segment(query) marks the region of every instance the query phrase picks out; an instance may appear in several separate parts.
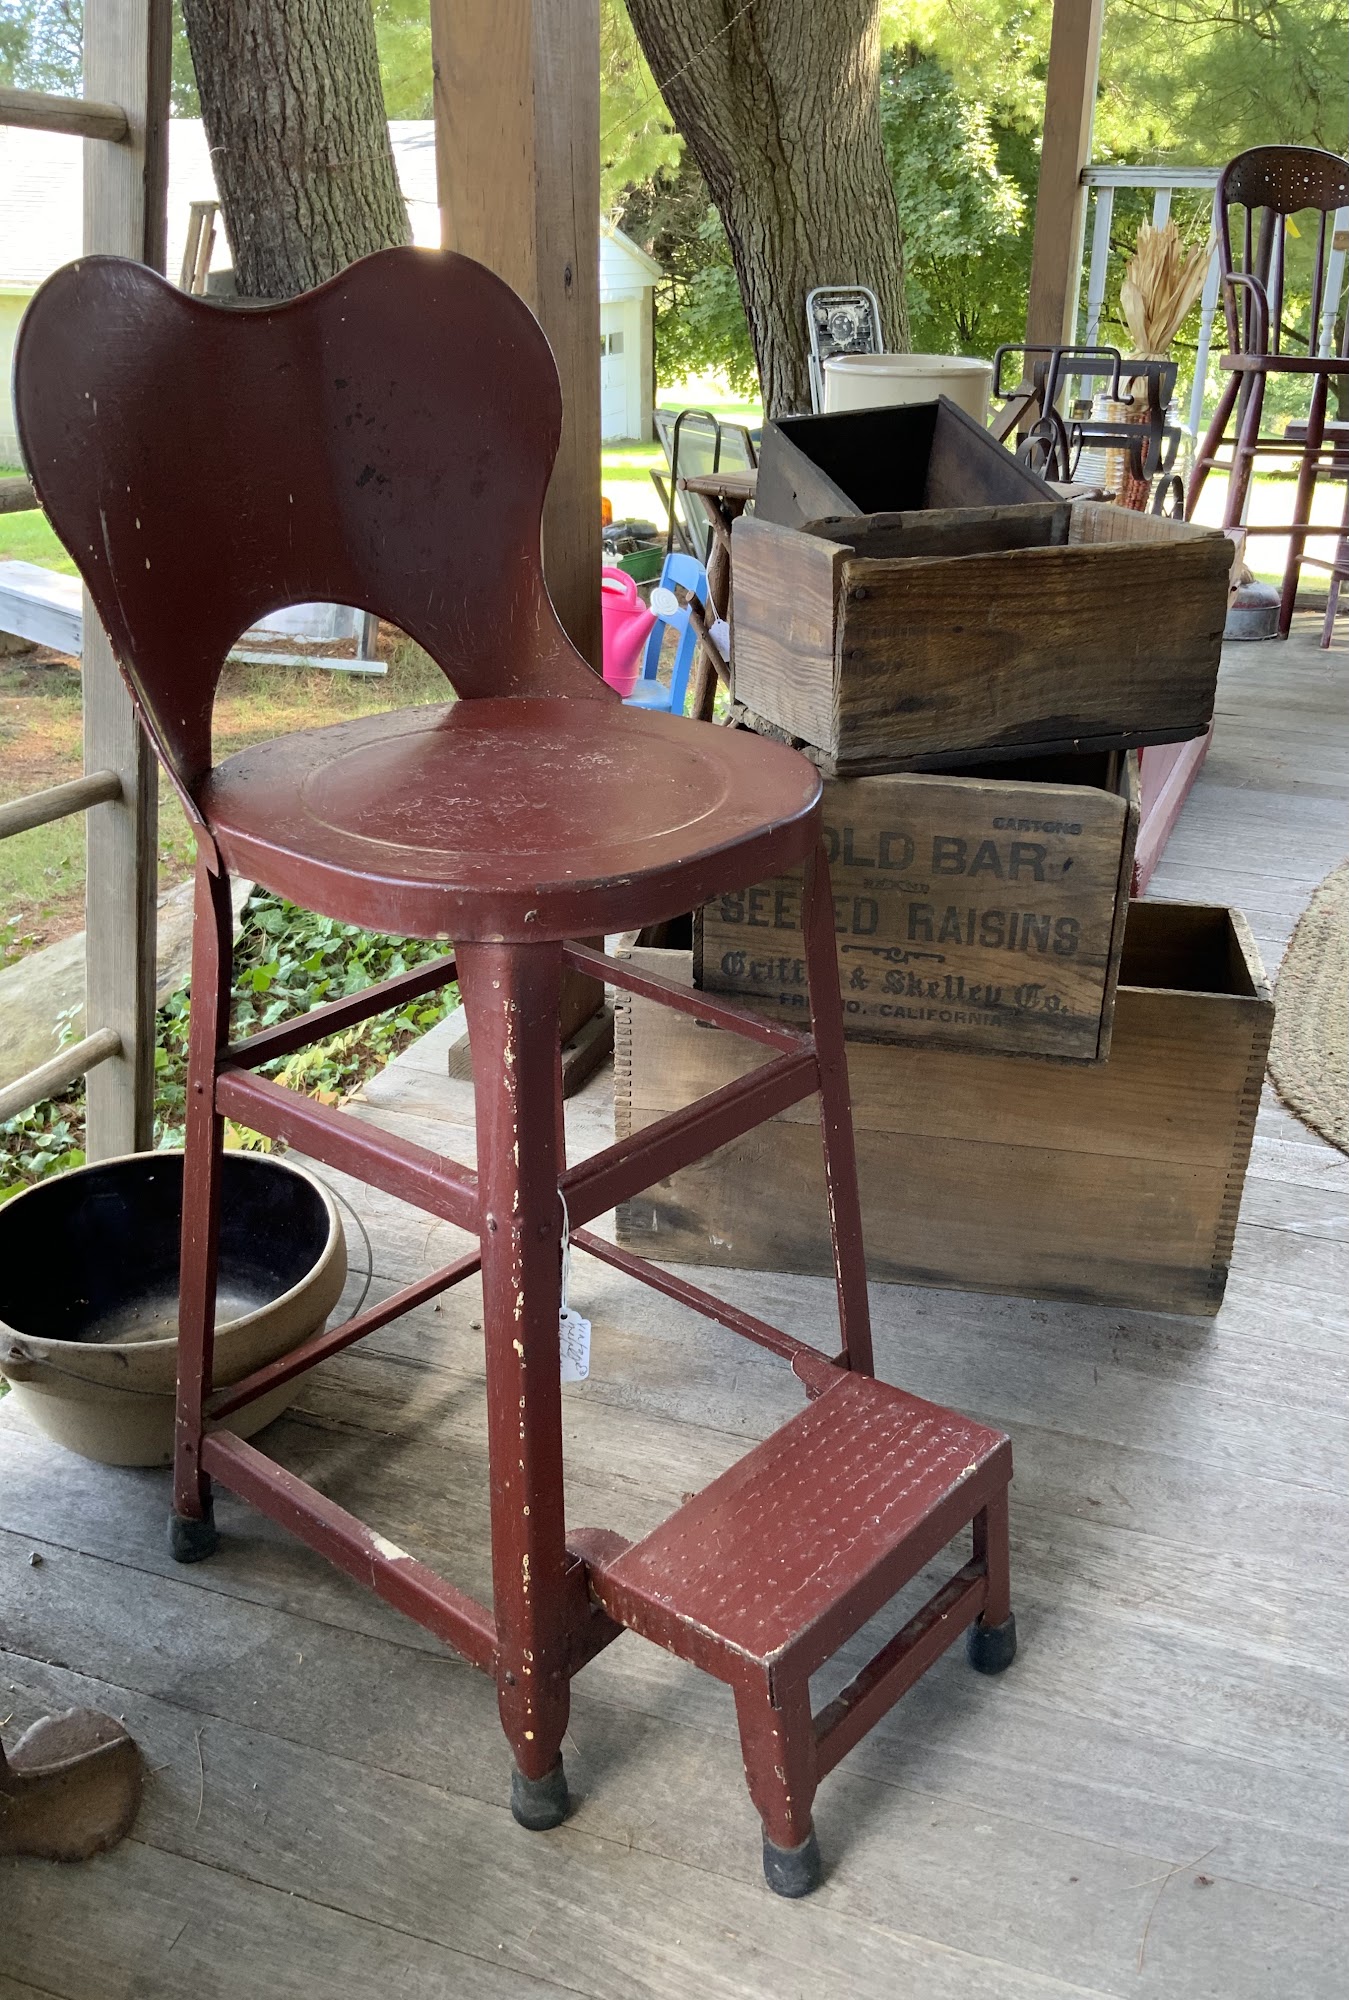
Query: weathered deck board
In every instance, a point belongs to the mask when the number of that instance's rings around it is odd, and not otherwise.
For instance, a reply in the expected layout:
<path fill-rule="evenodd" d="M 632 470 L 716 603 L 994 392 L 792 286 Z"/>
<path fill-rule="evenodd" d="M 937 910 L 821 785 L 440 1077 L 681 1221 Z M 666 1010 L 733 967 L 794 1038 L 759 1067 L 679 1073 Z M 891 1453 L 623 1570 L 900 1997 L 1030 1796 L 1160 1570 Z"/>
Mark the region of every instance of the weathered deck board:
<path fill-rule="evenodd" d="M 0 1406 L 0 1716 L 88 1699 L 127 1715 L 151 1771 L 135 1838 L 84 1869 L 0 1863 L 0 2000 L 214 2000 L 579 1994 L 924 2000 L 970 1995 L 1340 2000 L 1349 1934 L 1349 1576 L 1349 1165 L 1265 1093 L 1227 1300 L 1215 1322 L 878 1287 L 875 1299 L 880 1372 L 1012 1430 L 1017 1457 L 1012 1556 L 1023 1653 L 1005 1681 L 985 1684 L 949 1655 L 821 1789 L 818 1817 L 831 1873 L 820 1896 L 791 1907 L 766 1895 L 726 1691 L 633 1638 L 610 1648 L 577 1680 L 567 1755 L 578 1812 L 558 1835 L 525 1836 L 504 1810 L 507 1757 L 488 1684 L 269 1524 L 222 1496 L 220 1555 L 184 1572 L 163 1548 L 164 1476 L 92 1468 L 22 1431 Z M 1304 632 L 1290 645 L 1228 649 L 1214 750 L 1154 881 L 1153 894 L 1245 902 L 1271 962 L 1316 883 L 1349 849 L 1349 718 L 1342 646 L 1327 661 Z M 311 1377 L 267 1448 L 468 1586 L 488 1591 L 480 1314 L 476 1285 L 381 1332 Z M 564 1398 L 570 1518 L 640 1531 L 799 1406 L 781 1365 L 578 1256 L 572 1286 L 595 1323 L 594 1374 Z M 442 1028 L 367 1090 L 367 1116 L 472 1158 L 468 1091 L 445 1080 Z M 455 1231 L 344 1182 L 373 1233 L 376 1297 L 462 1242 Z M 719 1272 L 727 1296 L 824 1341 L 833 1303 L 822 1281 Z M 570 1107 L 573 1151 L 604 1142 L 604 1083 Z"/>

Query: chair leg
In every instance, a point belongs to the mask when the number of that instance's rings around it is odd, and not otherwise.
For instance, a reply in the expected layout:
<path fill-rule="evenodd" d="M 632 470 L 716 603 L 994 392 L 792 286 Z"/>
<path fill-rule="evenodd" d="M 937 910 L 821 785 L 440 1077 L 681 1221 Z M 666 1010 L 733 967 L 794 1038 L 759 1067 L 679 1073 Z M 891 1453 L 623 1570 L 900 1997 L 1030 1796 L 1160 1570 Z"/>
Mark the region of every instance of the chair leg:
<path fill-rule="evenodd" d="M 1245 376 L 1246 391 L 1239 401 L 1238 427 L 1233 452 L 1233 463 L 1225 505 L 1223 526 L 1227 528 L 1242 526 L 1255 460 L 1254 448 L 1259 434 L 1266 378 L 1261 372 Z"/>
<path fill-rule="evenodd" d="M 1241 378 L 1233 372 L 1224 385 L 1210 425 L 1196 458 L 1191 474 L 1185 501 L 1185 517 L 1192 519 L 1209 472 L 1221 446 L 1228 422 L 1235 404 Z"/>
<path fill-rule="evenodd" d="M 1004 1487 L 975 1518 L 973 1526 L 974 1558 L 987 1564 L 988 1592 L 984 1610 L 967 1635 L 967 1658 L 975 1670 L 988 1675 L 1000 1673 L 1012 1663 L 1016 1652 L 1016 1621 L 1010 1605 L 1010 1569 L 1008 1495 Z"/>
<path fill-rule="evenodd" d="M 1329 379 L 1324 373 L 1314 380 L 1307 427 L 1307 435 L 1302 449 L 1289 550 L 1281 594 L 1279 626 L 1281 636 L 1287 637 L 1291 626 L 1315 492 L 1318 466 L 1323 443 Z"/>
<path fill-rule="evenodd" d="M 766 1882 L 777 1894 L 794 1898 L 809 1894 L 821 1880 L 821 1857 L 811 1815 L 817 1782 L 814 1727 L 810 1709 L 808 1683 L 803 1679 L 778 1692 L 779 1705 L 774 1705 L 767 1683 L 737 1685 L 735 1696 L 746 1782 L 763 1827 L 763 1863 Z"/>
<path fill-rule="evenodd" d="M 812 1024 L 820 1073 L 820 1121 L 842 1344 L 852 1371 L 874 1374 L 866 1269 L 832 898 L 827 860 L 822 845 L 807 862 L 803 899 L 803 936 Z"/>
<path fill-rule="evenodd" d="M 494 1603 L 498 1648 L 497 1688 L 500 1717 L 515 1758 L 510 1804 L 518 1822 L 535 1830 L 558 1825 L 568 1809 L 560 1749 L 569 1714 L 559 1335 L 561 1225 L 557 1043 L 562 947 L 469 943 L 456 953 L 474 1060 L 491 1491 Z"/>
<path fill-rule="evenodd" d="M 173 1507 L 169 1523 L 170 1552 L 178 1562 L 195 1562 L 211 1555 L 216 1545 L 211 1486 L 199 1463 L 205 1401 L 212 1386 L 223 1125 L 214 1105 L 218 1049 L 227 1038 L 231 1005 L 233 924 L 229 879 L 223 869 L 213 873 L 204 854 L 198 856 L 195 892 L 181 1242 L 179 1325 Z"/>

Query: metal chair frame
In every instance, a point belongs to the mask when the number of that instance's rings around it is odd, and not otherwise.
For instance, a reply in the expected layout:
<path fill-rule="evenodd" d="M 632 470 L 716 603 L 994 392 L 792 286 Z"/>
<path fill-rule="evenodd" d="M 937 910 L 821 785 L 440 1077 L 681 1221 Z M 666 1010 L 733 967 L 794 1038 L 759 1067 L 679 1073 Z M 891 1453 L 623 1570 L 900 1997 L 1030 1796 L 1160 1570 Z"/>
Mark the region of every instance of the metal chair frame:
<path fill-rule="evenodd" d="M 1192 517 L 1210 470 L 1230 472 L 1223 526 L 1242 527 L 1256 461 L 1270 455 L 1297 456 L 1300 465 L 1292 522 L 1245 524 L 1247 535 L 1286 535 L 1290 541 L 1280 601 L 1280 632 L 1290 629 L 1303 562 L 1335 571 L 1337 563 L 1306 555 L 1314 492 L 1320 477 L 1345 477 L 1343 452 L 1326 429 L 1331 380 L 1349 378 L 1349 321 L 1340 298 L 1347 262 L 1335 242 L 1336 218 L 1349 220 L 1349 161 L 1312 147 L 1278 146 L 1249 149 L 1225 166 L 1214 199 L 1228 351 L 1219 361 L 1227 376 L 1191 477 L 1186 512 Z M 1308 415 L 1300 443 L 1261 431 L 1266 384 L 1270 375 L 1305 376 L 1311 385 Z M 1316 215 L 1308 325 L 1300 337 L 1286 325 L 1285 308 L 1290 236 L 1299 237 L 1293 217 Z M 1218 456 L 1235 417 L 1231 459 L 1220 465 Z M 1242 213 L 1238 252 L 1234 247 L 1232 210 Z M 1294 339 L 1305 350 L 1294 355 L 1286 350 Z M 1336 348 L 1336 319 L 1343 321 Z"/>
<path fill-rule="evenodd" d="M 558 1326 L 564 1215 L 573 1245 L 788 1362 L 810 1401 L 808 1434 L 788 1426 L 742 1460 L 740 1494 L 755 1533 L 767 1527 L 805 1568 L 797 1596 L 776 1606 L 772 1656 L 732 1647 L 745 1761 L 773 1887 L 803 1894 L 820 1876 L 809 1806 L 815 1782 L 972 1620 L 973 1663 L 994 1672 L 1011 1659 L 1005 1497 L 1012 1466 L 1006 1438 L 875 1382 L 838 969 L 818 774 L 791 750 L 742 734 L 626 708 L 570 646 L 543 586 L 539 525 L 562 422 L 557 374 L 539 325 L 501 280 L 463 257 L 398 249 L 370 258 L 302 298 L 244 315 L 186 296 L 138 264 L 90 258 L 58 272 L 28 308 L 15 365 L 24 454 L 46 511 L 78 562 L 197 840 L 171 1553 L 192 1562 L 215 1551 L 215 1482 L 268 1515 L 491 1677 L 512 1756 L 511 1809 L 527 1828 L 556 1826 L 568 1810 L 561 1751 L 574 1675 L 628 1625 L 715 1672 L 689 1577 L 657 1626 L 638 1608 L 645 1588 L 702 1534 L 712 1487 L 642 1543 L 566 1534 Z M 482 1278 L 494 1603 L 476 1601 L 228 1428 L 232 1414 L 479 1271 Z M 213 1349 L 224 1126 L 229 1118 L 465 1229 L 477 1247 L 228 1387 L 214 1387 Z M 818 1095 L 841 1340 L 832 1356 L 594 1233 L 595 1218 L 810 1095 Z M 295 596 L 353 603 L 397 621 L 441 665 L 459 700 L 283 736 L 214 764 L 210 717 L 220 671 L 237 630 Z M 570 970 L 756 1042 L 768 1059 L 733 1082 L 574 1164 L 566 1162 L 558 1035 L 563 975 Z M 263 1066 L 458 979 L 473 1047 L 478 1162 L 473 1169 L 262 1077 Z M 457 941 L 438 961 L 231 1043 L 232 872 L 345 922 Z M 674 916 L 721 893 L 799 869 L 808 1028 L 706 996 L 574 941 Z M 850 1699 L 813 1720 L 805 1678 L 965 1523 L 975 1535 L 971 1563 L 872 1663 Z M 802 1543 L 793 1510 L 756 1505 L 757 1484 L 787 1479 L 807 1495 L 822 1556 Z M 763 1591 L 726 1559 L 725 1629 L 755 1625 Z M 863 1486 L 861 1510 L 833 1521 L 832 1478 Z M 866 1489 L 872 1477 L 890 1509 L 882 1532 Z"/>

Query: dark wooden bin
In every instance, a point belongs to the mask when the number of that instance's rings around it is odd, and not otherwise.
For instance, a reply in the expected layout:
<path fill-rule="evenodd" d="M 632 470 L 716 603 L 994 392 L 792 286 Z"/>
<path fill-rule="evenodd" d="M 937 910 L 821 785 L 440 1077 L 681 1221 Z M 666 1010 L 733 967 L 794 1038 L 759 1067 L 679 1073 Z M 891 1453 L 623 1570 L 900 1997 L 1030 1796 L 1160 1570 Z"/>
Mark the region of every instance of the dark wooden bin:
<path fill-rule="evenodd" d="M 949 398 L 931 403 L 777 419 L 763 427 L 754 508 L 760 520 L 797 528 L 882 513 L 1053 503 L 1055 492 Z"/>
<path fill-rule="evenodd" d="M 745 709 L 813 748 L 828 774 L 847 776 L 984 761 L 990 756 L 1122 748 L 1185 740 L 1204 734 L 1212 718 L 1232 550 L 1222 533 L 1098 503 L 1054 503 L 853 518 L 801 530 L 746 516 L 733 529 L 732 692 Z"/>
<path fill-rule="evenodd" d="M 1130 906 L 1109 1063 L 1092 1067 L 1026 1063 L 969 1054 L 852 1043 L 849 1058 L 868 1268 L 872 1279 L 1211 1316 L 1221 1306 L 1266 1059 L 1274 1007 L 1244 919 L 1221 907 L 1141 902 Z M 618 1239 L 648 1256 L 672 1262 L 827 1275 L 831 1268 L 816 1107 L 807 1099 L 766 1126 L 618 1208 Z M 747 1071 L 763 1054 L 742 1039 L 625 995 L 619 1012 L 615 1064 L 615 1123 L 621 1137 Z M 673 976 L 691 976 L 687 953 L 636 954 Z"/>
<path fill-rule="evenodd" d="M 825 782 L 825 837 L 830 857 L 846 1033 L 854 1038 L 1092 1062 L 1107 1058 L 1138 822 L 1137 753 L 1112 753 L 995 765 L 977 775 L 900 774 Z M 706 905 L 694 918 L 695 983 L 806 1017 L 799 875 L 754 886 Z"/>

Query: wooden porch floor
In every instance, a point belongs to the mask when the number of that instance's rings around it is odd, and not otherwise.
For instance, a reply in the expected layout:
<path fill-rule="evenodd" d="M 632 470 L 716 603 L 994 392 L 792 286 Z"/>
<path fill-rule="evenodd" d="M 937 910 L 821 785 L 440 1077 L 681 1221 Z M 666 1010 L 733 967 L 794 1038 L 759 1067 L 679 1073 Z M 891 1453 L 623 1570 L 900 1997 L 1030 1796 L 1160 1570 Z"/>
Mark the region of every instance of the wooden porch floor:
<path fill-rule="evenodd" d="M 1349 1164 L 1266 1096 L 1226 1303 L 1215 1323 L 883 1287 L 875 1292 L 880 1372 L 1013 1432 L 1013 1559 L 1022 1656 L 1003 1682 L 981 1682 L 951 1654 L 822 1788 L 817 1816 L 829 1877 L 815 1898 L 784 1905 L 764 1889 L 727 1692 L 633 1637 L 617 1643 L 577 1680 L 566 1758 L 578 1809 L 562 1831 L 529 1836 L 506 1811 L 507 1758 L 488 1684 L 267 1523 L 222 1496 L 218 1558 L 184 1571 L 164 1551 L 167 1476 L 99 1470 L 46 1445 L 0 1407 L 0 1719 L 90 1702 L 127 1718 L 151 1773 L 134 1838 L 86 1867 L 0 1863 L 0 1999 L 369 2000 L 369 1996 L 830 1996 L 1154 1996 L 1265 2000 L 1344 1995 L 1349 1944 Z M 1234 902 L 1248 913 L 1271 972 L 1310 890 L 1349 850 L 1349 660 L 1317 652 L 1310 622 L 1289 644 L 1232 648 L 1223 667 L 1216 744 L 1154 884 L 1154 894 Z M 477 1293 L 465 1289 L 319 1370 L 267 1441 L 273 1453 L 465 1585 L 486 1592 L 485 1457 Z M 565 1395 L 571 1521 L 643 1531 L 798 1406 L 781 1365 L 579 1258 L 574 1290 L 595 1322 L 594 1376 Z M 470 1152 L 466 1087 L 448 1083 L 439 1031 L 368 1089 L 370 1115 L 407 1134 Z M 448 1256 L 450 1231 L 361 1190 L 380 1288 Z M 729 1276 L 726 1292 L 810 1334 L 830 1324 L 829 1287 L 817 1281 Z M 576 1141 L 596 1144 L 606 1116 L 607 1077 L 576 1107 Z"/>

